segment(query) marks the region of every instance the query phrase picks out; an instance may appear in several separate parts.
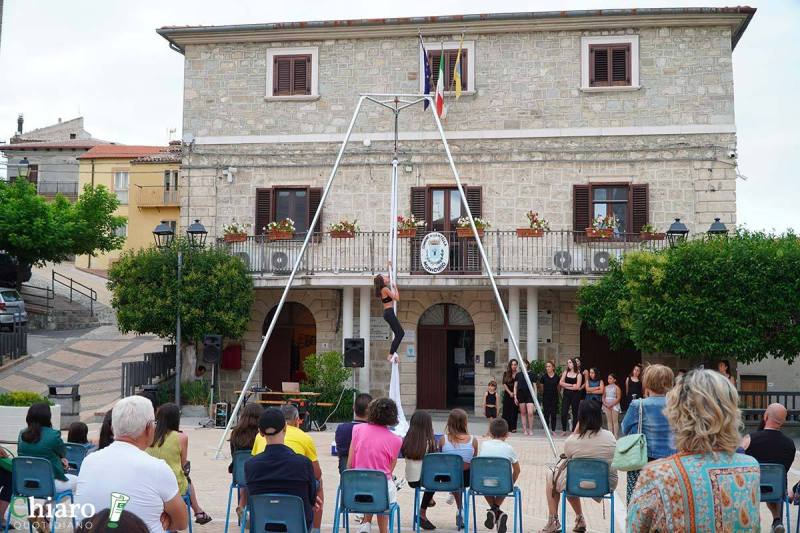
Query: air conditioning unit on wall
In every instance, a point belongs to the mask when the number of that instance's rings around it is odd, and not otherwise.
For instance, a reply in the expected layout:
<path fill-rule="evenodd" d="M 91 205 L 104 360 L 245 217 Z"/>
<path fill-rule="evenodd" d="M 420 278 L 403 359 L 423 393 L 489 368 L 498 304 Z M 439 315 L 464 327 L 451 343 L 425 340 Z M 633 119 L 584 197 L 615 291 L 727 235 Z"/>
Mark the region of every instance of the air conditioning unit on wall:
<path fill-rule="evenodd" d="M 621 260 L 623 253 L 623 249 L 607 249 L 605 250 L 591 250 L 591 261 L 587 266 L 589 271 L 594 272 L 604 272 L 609 270 L 610 262 L 613 258 L 618 261 Z"/>
<path fill-rule="evenodd" d="M 277 241 L 274 243 L 267 245 L 264 259 L 265 263 L 263 267 L 263 272 L 279 275 L 289 275 L 301 251 L 302 243 L 287 241 Z M 299 268 L 299 272 L 304 271 L 306 266 L 306 258 L 304 257 Z"/>
<path fill-rule="evenodd" d="M 581 273 L 585 271 L 585 262 L 583 249 L 575 247 L 556 251 L 553 256 L 553 265 L 563 273 L 567 274 L 572 273 Z"/>

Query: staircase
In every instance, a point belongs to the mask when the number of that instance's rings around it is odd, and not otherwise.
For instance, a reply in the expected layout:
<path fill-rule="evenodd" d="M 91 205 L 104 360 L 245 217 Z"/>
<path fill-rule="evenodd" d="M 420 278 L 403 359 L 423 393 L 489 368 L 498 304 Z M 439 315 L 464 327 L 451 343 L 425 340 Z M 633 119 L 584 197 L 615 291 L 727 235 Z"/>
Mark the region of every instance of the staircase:
<path fill-rule="evenodd" d="M 38 276 L 32 278 L 31 283 L 23 285 L 21 292 L 29 314 L 29 330 L 68 330 L 92 328 L 102 324 L 116 324 L 116 317 L 113 309 L 97 301 L 97 293 L 89 287 L 73 279 L 53 271 L 48 281 Z M 41 281 L 45 281 L 44 287 Z"/>

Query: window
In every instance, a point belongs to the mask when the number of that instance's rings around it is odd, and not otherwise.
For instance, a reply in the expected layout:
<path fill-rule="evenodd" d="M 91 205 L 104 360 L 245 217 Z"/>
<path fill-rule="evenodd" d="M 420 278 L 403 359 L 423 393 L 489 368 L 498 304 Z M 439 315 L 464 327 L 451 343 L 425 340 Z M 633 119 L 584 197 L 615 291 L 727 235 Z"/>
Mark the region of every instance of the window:
<path fill-rule="evenodd" d="M 128 232 L 128 227 L 126 223 L 126 225 L 119 227 L 115 229 L 115 234 L 118 238 L 119 237 L 127 238 Z"/>
<path fill-rule="evenodd" d="M 302 100 L 315 99 L 318 95 L 318 48 L 276 48 L 267 50 L 267 93 L 265 98 L 279 100 L 283 99 L 290 100 L 295 99 Z"/>
<path fill-rule="evenodd" d="M 305 233 L 308 228 L 308 194 L 306 189 L 276 189 L 274 192 L 274 210 L 275 214 L 274 218 L 277 222 L 288 218 L 294 221 L 295 228 L 298 233 Z"/>
<path fill-rule="evenodd" d="M 128 204 L 129 171 L 113 171 L 114 181 L 114 190 L 121 204 Z"/>
<path fill-rule="evenodd" d="M 634 90 L 639 88 L 638 36 L 634 35 L 623 36 L 583 37 L 581 41 L 581 89 L 585 91 Z"/>
<path fill-rule="evenodd" d="M 291 218 L 294 222 L 296 235 L 301 236 L 307 232 L 316 211 L 321 201 L 322 189 L 314 187 L 279 187 L 256 189 L 255 235 L 265 234 L 265 227 L 271 222 Z M 322 217 L 320 217 L 314 231 L 317 233 L 321 232 L 322 224 Z"/>
<path fill-rule="evenodd" d="M 577 233 L 583 233 L 591 224 L 593 217 L 613 215 L 618 219 L 619 224 L 618 228 L 620 233 L 637 235 L 641 230 L 642 226 L 648 223 L 649 209 L 649 193 L 647 184 L 609 183 L 594 183 L 586 185 L 575 185 L 573 192 L 573 230 Z"/>
<path fill-rule="evenodd" d="M 38 172 L 39 174 L 38 164 L 29 164 L 28 171 L 28 181 L 36 186 L 38 183 Z"/>
<path fill-rule="evenodd" d="M 620 233 L 624 233 L 628 232 L 629 226 L 628 222 L 629 208 L 629 189 L 627 185 L 621 186 L 604 186 L 592 187 L 592 218 L 612 215 L 616 217 L 619 223 L 618 229 Z"/>
<path fill-rule="evenodd" d="M 459 40 L 441 43 L 427 43 L 426 48 L 431 66 L 431 93 L 434 93 L 438 79 L 439 63 L 443 54 L 445 59 L 444 72 L 445 77 L 443 81 L 446 94 L 452 94 L 455 90 L 453 76 L 459 45 Z M 462 46 L 461 65 L 462 94 L 475 94 L 475 67 L 474 63 L 475 53 L 475 41 L 464 41 Z M 420 93 L 424 92 L 424 63 L 420 52 L 419 80 Z"/>
<path fill-rule="evenodd" d="M 178 185 L 178 170 L 164 170 L 164 187 L 166 191 L 176 190 Z"/>
<path fill-rule="evenodd" d="M 77 138 L 77 134 L 75 133 L 70 133 L 69 135 L 69 139 L 71 140 L 75 140 Z"/>

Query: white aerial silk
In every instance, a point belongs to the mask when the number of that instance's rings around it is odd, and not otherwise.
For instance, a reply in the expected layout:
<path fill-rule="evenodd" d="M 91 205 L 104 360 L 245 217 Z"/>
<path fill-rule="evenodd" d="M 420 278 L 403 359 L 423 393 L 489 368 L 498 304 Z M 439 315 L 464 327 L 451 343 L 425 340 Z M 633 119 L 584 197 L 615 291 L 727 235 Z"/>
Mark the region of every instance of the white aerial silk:
<path fill-rule="evenodd" d="M 397 197 L 398 179 L 397 172 L 398 162 L 396 158 L 393 161 L 391 190 L 390 217 L 390 232 L 388 256 L 391 262 L 389 269 L 390 282 L 396 284 L 397 231 Z M 391 363 L 391 375 L 389 391 L 389 398 L 396 403 L 398 411 L 398 423 L 393 432 L 401 436 L 405 436 L 409 426 L 402 407 L 400 389 L 399 353 L 396 358 Z M 397 301 L 393 304 L 397 315 Z"/>
<path fill-rule="evenodd" d="M 393 430 L 394 433 L 402 437 L 404 437 L 408 430 L 409 426 L 402 407 L 400 389 L 400 374 L 398 362 L 391 362 L 392 367 L 389 392 L 389 398 L 393 400 L 396 404 L 398 409 L 398 423 Z"/>

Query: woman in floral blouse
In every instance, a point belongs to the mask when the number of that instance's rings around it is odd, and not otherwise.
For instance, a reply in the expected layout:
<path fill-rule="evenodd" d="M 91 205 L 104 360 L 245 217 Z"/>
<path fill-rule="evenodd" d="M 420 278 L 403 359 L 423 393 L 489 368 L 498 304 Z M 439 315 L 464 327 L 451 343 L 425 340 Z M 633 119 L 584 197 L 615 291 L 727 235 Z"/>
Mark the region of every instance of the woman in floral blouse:
<path fill-rule="evenodd" d="M 650 463 L 642 469 L 628 508 L 628 532 L 734 532 L 759 531 L 759 465 L 752 457 L 735 453 L 741 438 L 738 431 L 741 421 L 736 390 L 724 376 L 711 370 L 694 370 L 685 375 L 667 395 L 665 414 L 675 434 L 677 454 Z"/>

